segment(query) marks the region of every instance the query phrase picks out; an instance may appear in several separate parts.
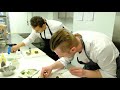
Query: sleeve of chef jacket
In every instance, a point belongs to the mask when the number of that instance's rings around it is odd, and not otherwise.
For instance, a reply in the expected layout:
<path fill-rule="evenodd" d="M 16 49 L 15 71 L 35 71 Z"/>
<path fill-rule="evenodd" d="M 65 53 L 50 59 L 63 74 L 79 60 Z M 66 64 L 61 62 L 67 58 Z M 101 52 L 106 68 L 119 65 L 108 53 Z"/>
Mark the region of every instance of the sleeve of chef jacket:
<path fill-rule="evenodd" d="M 32 43 L 33 41 L 34 43 L 34 40 L 38 37 L 37 33 L 33 30 L 32 30 L 31 34 L 25 39 L 21 42 L 25 43 L 25 45 L 28 45 Z"/>
<path fill-rule="evenodd" d="M 61 58 L 57 60 L 60 61 L 66 68 L 68 63 L 69 64 L 73 59 L 73 57 L 69 58 L 65 57 L 61 57 Z"/>
<path fill-rule="evenodd" d="M 115 51 L 113 46 L 111 45 L 113 44 L 109 44 L 105 45 L 103 42 L 102 45 L 104 48 L 102 49 L 98 48 L 100 47 L 100 45 L 98 45 L 99 47 L 95 47 L 94 50 L 96 48 L 97 51 L 91 50 L 94 51 L 93 54 L 96 55 L 96 59 L 99 61 L 97 62 L 99 66 L 101 69 L 99 69 L 100 72 L 103 78 L 116 78 L 116 59 L 117 55 Z M 110 43 L 108 41 L 105 42 Z"/>

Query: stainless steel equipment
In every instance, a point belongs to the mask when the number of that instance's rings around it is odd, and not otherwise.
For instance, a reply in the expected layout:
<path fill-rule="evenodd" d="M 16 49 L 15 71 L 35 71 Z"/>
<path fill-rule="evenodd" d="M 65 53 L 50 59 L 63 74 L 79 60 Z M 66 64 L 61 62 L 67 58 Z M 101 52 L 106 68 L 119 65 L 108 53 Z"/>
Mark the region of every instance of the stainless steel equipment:
<path fill-rule="evenodd" d="M 0 30 L 0 48 L 2 48 L 6 46 L 7 42 L 7 35 L 8 35 L 6 30 Z"/>
<path fill-rule="evenodd" d="M 9 25 L 9 21 L 8 12 L 0 12 L 0 49 L 4 48 L 6 46 L 8 38 L 7 39 L 8 35 L 8 32 L 10 32 Z M 2 14 L 1 15 L 1 13 L 2 13 Z"/>

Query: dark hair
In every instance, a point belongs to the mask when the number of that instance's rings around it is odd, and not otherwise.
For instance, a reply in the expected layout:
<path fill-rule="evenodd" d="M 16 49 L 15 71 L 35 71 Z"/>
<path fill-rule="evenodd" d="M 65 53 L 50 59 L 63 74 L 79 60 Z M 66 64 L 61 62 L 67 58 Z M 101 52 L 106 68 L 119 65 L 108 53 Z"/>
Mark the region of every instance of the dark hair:
<path fill-rule="evenodd" d="M 35 27 L 34 28 L 38 26 L 42 27 L 43 24 L 45 24 L 45 20 L 41 17 L 39 16 L 35 16 L 30 19 L 31 26 Z"/>

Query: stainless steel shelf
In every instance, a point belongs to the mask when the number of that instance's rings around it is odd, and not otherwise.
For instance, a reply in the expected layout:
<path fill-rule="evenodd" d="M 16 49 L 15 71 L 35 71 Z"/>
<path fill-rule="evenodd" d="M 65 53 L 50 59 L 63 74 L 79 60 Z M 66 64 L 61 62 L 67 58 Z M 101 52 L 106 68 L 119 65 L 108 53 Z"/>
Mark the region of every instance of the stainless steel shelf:
<path fill-rule="evenodd" d="M 6 15 L 2 15 L 1 17 L 0 15 L 0 18 L 4 18 L 5 17 L 6 19 L 7 16 Z"/>
<path fill-rule="evenodd" d="M 10 32 L 9 19 L 8 12 L 3 12 L 3 15 L 0 15 L 0 20 L 4 20 L 0 22 L 2 25 L 2 23 L 6 25 L 7 25 L 7 29 L 5 29 L 9 32 Z"/>

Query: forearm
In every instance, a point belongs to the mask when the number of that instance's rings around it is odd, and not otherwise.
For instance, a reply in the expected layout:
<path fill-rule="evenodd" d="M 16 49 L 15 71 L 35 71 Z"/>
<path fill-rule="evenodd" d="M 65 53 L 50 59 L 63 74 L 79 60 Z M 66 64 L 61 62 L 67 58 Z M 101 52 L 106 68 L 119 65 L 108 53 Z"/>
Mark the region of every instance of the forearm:
<path fill-rule="evenodd" d="M 19 48 L 26 45 L 24 44 L 26 43 L 20 42 L 22 43 L 17 44 L 17 48 L 18 46 Z"/>
<path fill-rule="evenodd" d="M 84 70 L 84 77 L 91 78 L 102 78 L 102 76 L 99 70 L 94 70 L 96 71 L 90 70 Z"/>
<path fill-rule="evenodd" d="M 60 61 L 56 61 L 55 63 L 51 65 L 52 69 L 55 69 L 64 68 L 64 66 Z"/>

